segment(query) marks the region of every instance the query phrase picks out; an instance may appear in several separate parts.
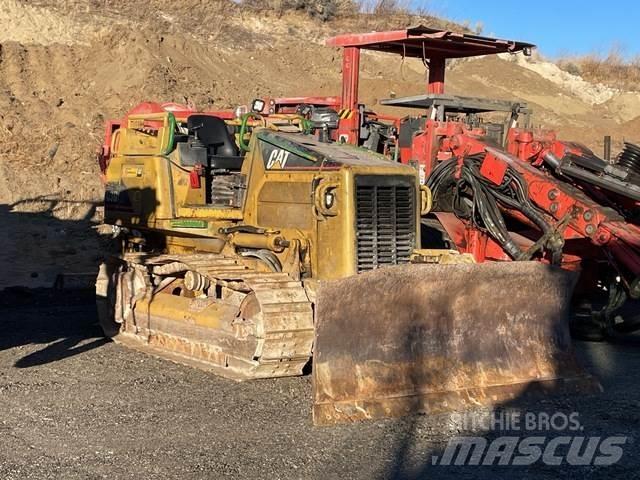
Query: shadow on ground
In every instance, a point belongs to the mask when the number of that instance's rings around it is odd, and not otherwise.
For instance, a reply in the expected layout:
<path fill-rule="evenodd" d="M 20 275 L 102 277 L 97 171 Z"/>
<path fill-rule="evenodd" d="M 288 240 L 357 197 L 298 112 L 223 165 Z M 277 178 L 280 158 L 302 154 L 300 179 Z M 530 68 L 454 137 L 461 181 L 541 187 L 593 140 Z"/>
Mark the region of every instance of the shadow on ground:
<path fill-rule="evenodd" d="M 489 409 L 480 408 L 465 412 L 435 415 L 440 420 L 441 430 L 432 426 L 434 418 L 429 419 L 427 415 L 417 415 L 407 418 L 401 431 L 395 433 L 395 455 L 391 465 L 380 472 L 380 478 L 415 480 L 432 478 L 483 479 L 508 478 L 576 479 L 607 478 L 635 478 L 640 458 L 640 446 L 637 441 L 640 433 L 640 338 L 637 334 L 619 338 L 607 343 L 574 342 L 580 362 L 603 384 L 604 392 L 580 395 L 529 396 L 527 387 L 518 398 Z M 443 433 L 446 439 L 439 439 L 440 446 L 434 448 L 428 441 Z"/>
<path fill-rule="evenodd" d="M 96 233 L 99 222 L 98 205 L 93 202 L 77 202 L 46 196 L 9 204 L 0 204 L 0 273 L 0 290 L 7 287 L 19 286 L 31 288 L 51 288 L 60 274 L 94 274 L 101 259 L 108 250 L 109 239 Z"/>
<path fill-rule="evenodd" d="M 106 342 L 94 316 L 87 318 L 87 304 L 94 305 L 95 299 L 92 287 L 98 266 L 108 249 L 108 242 L 95 232 L 97 203 L 69 201 L 49 196 L 45 196 L 0 206 L 0 273 L 0 351 L 30 344 L 43 344 L 42 349 L 24 356 L 15 362 L 15 367 L 26 368 L 60 360 L 100 346 Z M 52 287 L 63 287 L 62 278 L 82 278 L 81 290 L 61 290 Z M 63 317 L 55 313 L 61 309 L 70 312 Z"/>
<path fill-rule="evenodd" d="M 104 338 L 97 321 L 97 317 L 92 308 L 88 307 L 94 304 L 95 294 L 91 290 L 59 291 L 51 289 L 28 290 L 14 287 L 0 291 L 0 351 L 28 345 L 42 345 L 43 348 L 19 358 L 13 365 L 18 368 L 26 368 L 41 365 L 74 356 L 101 346 L 110 341 Z M 60 315 L 61 310 L 65 312 L 64 316 Z"/>

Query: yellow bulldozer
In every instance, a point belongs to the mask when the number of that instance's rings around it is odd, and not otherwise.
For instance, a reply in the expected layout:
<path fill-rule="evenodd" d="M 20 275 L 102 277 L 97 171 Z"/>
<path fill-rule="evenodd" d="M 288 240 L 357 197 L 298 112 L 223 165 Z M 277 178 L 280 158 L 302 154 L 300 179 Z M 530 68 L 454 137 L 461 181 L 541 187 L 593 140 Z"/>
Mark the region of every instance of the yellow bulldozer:
<path fill-rule="evenodd" d="M 420 218 L 431 206 L 430 190 L 420 184 L 416 170 L 355 146 L 328 141 L 321 126 L 294 115 L 245 115 L 241 120 L 165 107 L 147 108 L 149 104 L 108 125 L 102 163 L 105 186 L 105 220 L 122 241 L 122 254 L 102 264 L 96 283 L 100 322 L 106 334 L 120 343 L 238 380 L 300 375 L 311 368 L 313 379 L 313 419 L 317 425 L 417 412 L 434 412 L 502 402 L 532 391 L 591 391 L 599 386 L 575 361 L 567 325 L 568 308 L 574 281 L 572 274 L 537 262 L 474 264 L 472 258 L 454 251 L 420 249 Z"/>

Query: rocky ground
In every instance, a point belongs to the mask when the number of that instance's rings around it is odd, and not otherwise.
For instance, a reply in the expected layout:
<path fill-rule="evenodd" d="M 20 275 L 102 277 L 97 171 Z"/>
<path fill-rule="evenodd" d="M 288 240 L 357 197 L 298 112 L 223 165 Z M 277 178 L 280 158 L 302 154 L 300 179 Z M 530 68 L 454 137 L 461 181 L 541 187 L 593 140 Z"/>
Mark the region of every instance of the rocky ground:
<path fill-rule="evenodd" d="M 602 394 L 510 403 L 507 411 L 569 415 L 576 411 L 582 431 L 486 431 L 461 422 L 459 417 L 443 414 L 329 427 L 314 427 L 311 422 L 311 379 L 304 377 L 238 383 L 129 350 L 102 338 L 96 320 L 91 295 L 15 290 L 0 294 L 0 479 L 100 479 L 143 478 L 147 479 L 264 478 L 345 478 L 352 479 L 405 478 L 573 478 L 634 477 L 638 469 L 640 424 L 640 338 L 634 336 L 619 344 L 577 344 L 582 361 L 599 377 L 606 391 Z M 432 466 L 432 455 L 442 457 L 447 440 L 456 435 L 474 435 L 490 440 L 507 434 L 522 439 L 533 434 L 547 437 L 570 436 L 600 437 L 627 436 L 621 461 L 611 466 L 544 465 L 540 462 L 528 467 L 484 466 Z M 479 410 L 474 413 L 481 418 L 487 411 Z"/>

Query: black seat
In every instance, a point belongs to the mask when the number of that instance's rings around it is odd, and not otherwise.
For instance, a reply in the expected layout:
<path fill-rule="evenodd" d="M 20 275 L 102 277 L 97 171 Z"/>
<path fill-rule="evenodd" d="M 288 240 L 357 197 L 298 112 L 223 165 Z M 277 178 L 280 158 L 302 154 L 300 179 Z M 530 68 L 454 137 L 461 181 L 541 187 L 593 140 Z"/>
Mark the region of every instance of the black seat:
<path fill-rule="evenodd" d="M 240 158 L 240 152 L 223 119 L 214 116 L 206 115 L 190 115 L 187 120 L 187 126 L 190 132 L 197 131 L 197 138 L 207 147 L 209 155 L 216 157 L 233 157 Z"/>

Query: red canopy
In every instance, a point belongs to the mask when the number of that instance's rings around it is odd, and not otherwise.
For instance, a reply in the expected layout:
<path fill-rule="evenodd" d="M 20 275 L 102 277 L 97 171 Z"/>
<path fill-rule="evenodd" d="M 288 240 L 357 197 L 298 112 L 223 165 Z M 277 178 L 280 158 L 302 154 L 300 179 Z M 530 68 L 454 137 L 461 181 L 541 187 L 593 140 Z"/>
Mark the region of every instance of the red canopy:
<path fill-rule="evenodd" d="M 530 55 L 532 49 L 536 46 L 529 43 L 491 38 L 482 36 L 435 29 L 422 26 L 418 26 L 402 30 L 356 34 L 346 34 L 329 38 L 326 42 L 326 46 L 345 47 L 358 47 L 362 49 L 381 51 L 402 55 L 407 57 L 430 58 L 434 57 L 445 58 L 456 58 L 477 56 L 509 52 L 513 53 L 521 51 L 526 55 Z"/>

